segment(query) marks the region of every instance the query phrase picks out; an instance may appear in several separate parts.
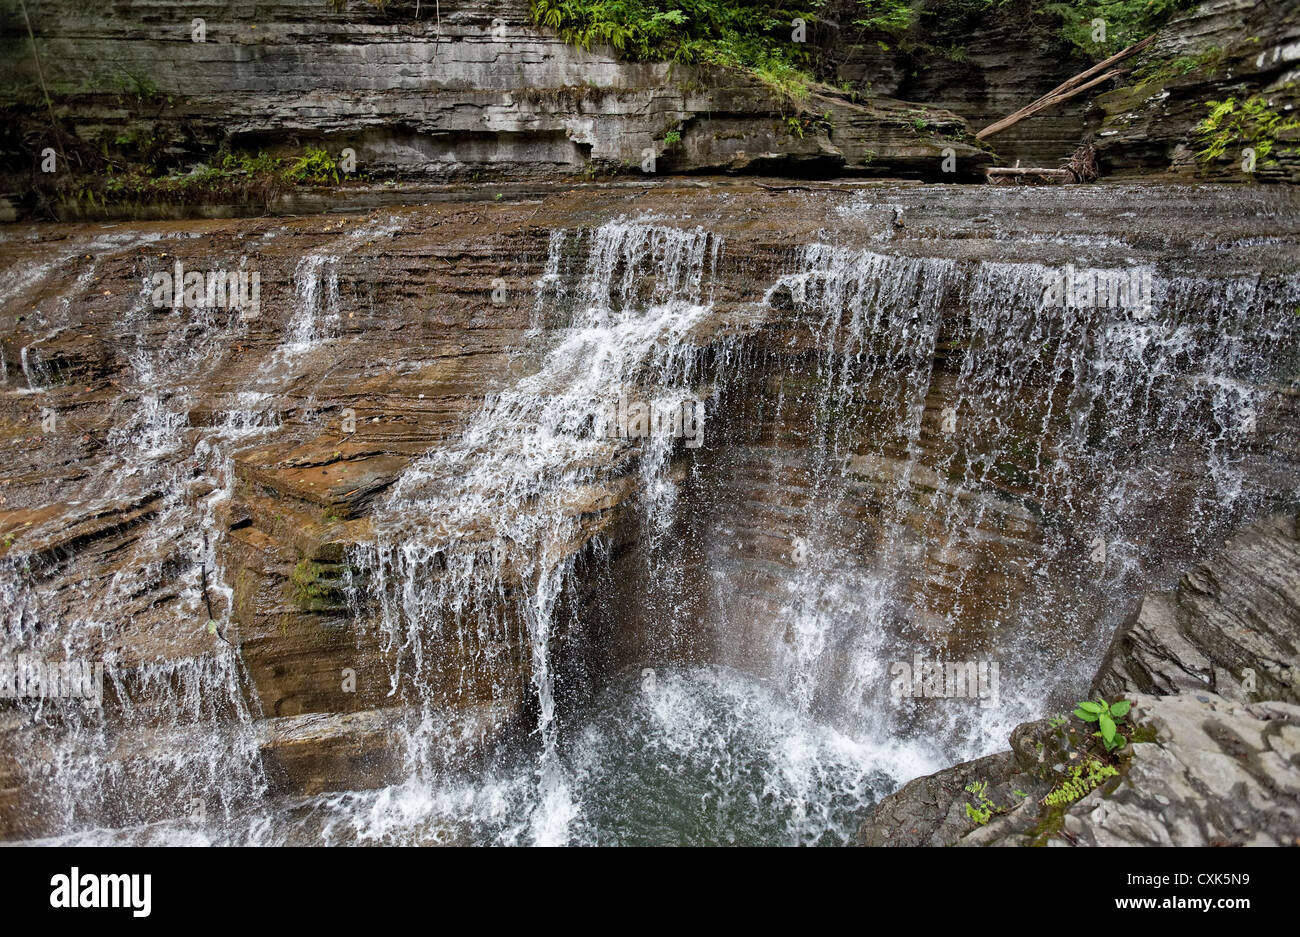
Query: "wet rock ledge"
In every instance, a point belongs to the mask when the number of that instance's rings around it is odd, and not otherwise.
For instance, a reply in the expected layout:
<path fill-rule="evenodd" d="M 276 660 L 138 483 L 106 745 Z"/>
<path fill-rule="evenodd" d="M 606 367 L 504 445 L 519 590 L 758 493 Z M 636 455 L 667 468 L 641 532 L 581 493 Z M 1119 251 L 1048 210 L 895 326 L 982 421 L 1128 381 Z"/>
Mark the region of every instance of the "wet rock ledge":
<path fill-rule="evenodd" d="M 1241 529 L 1214 558 L 1187 573 L 1170 592 L 1149 594 L 1116 636 L 1092 683 L 1093 696 L 1131 699 L 1132 742 L 1118 758 L 1107 759 L 1078 718 L 1042 720 L 1019 725 L 1010 736 L 1010 749 L 914 780 L 880 802 L 858 831 L 860 845 L 1300 845 L 1300 537 L 1294 516 L 1275 516 Z M 1094 758 L 1112 763 L 1118 772 L 1069 805 L 1042 803 L 1074 768 Z M 991 815 L 983 825 L 970 817 L 966 806 L 981 807 L 980 790 Z"/>

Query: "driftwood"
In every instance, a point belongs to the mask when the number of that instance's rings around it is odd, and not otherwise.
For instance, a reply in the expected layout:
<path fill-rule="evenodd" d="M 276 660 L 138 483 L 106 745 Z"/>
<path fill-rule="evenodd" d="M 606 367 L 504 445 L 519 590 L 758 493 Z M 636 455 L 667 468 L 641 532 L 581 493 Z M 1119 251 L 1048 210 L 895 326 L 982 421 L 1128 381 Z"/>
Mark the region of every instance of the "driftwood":
<path fill-rule="evenodd" d="M 1076 75 L 1025 107 L 979 131 L 976 135 L 976 139 L 983 140 L 1045 109 L 1065 101 L 1120 74 L 1118 69 L 1108 69 L 1113 65 L 1148 47 L 1156 39 L 1154 34 Z"/>
<path fill-rule="evenodd" d="M 1079 146 L 1068 160 L 1064 161 L 1064 168 L 1074 175 L 1076 182 L 1090 182 L 1095 180 L 1101 175 L 1095 146 L 1090 142 L 1085 142 Z"/>
<path fill-rule="evenodd" d="M 1014 167 L 991 167 L 986 170 L 986 177 L 989 183 L 996 185 L 1011 184 L 1054 184 L 1090 182 L 1098 178 L 1099 170 L 1095 148 L 1088 142 L 1078 147 L 1069 159 L 1063 161 L 1063 167 L 1057 168 L 1020 167 L 1018 162 Z"/>
<path fill-rule="evenodd" d="M 993 167 L 986 170 L 986 175 L 991 181 L 1002 178 L 1035 177 L 1043 181 L 1055 181 L 1060 182 L 1075 181 L 1072 173 L 1067 169 L 1037 168 L 1023 167 Z"/>

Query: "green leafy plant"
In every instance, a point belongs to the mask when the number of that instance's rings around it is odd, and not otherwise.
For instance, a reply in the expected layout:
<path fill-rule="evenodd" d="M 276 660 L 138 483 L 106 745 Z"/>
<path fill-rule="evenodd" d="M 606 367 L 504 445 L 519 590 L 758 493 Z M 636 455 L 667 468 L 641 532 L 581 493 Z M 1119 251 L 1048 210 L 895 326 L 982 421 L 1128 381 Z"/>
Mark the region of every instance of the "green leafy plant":
<path fill-rule="evenodd" d="M 671 130 L 666 133 L 664 139 L 665 144 L 670 146 L 679 143 L 681 139 L 681 132 L 678 130 Z"/>
<path fill-rule="evenodd" d="M 1210 113 L 1194 130 L 1204 146 L 1197 153 L 1197 158 L 1203 162 L 1210 162 L 1222 156 L 1229 148 L 1250 147 L 1254 149 L 1258 162 L 1265 164 L 1275 164 L 1276 160 L 1269 158 L 1277 143 L 1277 136 L 1300 130 L 1300 118 L 1284 117 L 1273 108 L 1268 100 L 1261 95 L 1254 95 L 1240 103 L 1234 96 L 1221 101 L 1209 101 L 1205 103 Z M 1281 89 L 1289 91 L 1295 88 L 1293 83 Z"/>
<path fill-rule="evenodd" d="M 1058 15 L 1062 22 L 1059 32 L 1062 38 L 1090 57 L 1113 54 L 1149 35 L 1177 11 L 1194 5 L 1197 0 L 1065 0 L 1040 5 L 1042 11 Z M 1105 23 L 1104 39 L 1094 39 L 1096 19 Z"/>
<path fill-rule="evenodd" d="M 798 98 L 806 95 L 812 78 L 804 69 L 810 59 L 809 42 L 791 42 L 792 21 L 802 20 L 806 28 L 817 21 L 813 11 L 823 0 L 788 6 L 778 0 L 755 0 L 745 3 L 738 0 L 530 0 L 533 22 L 554 29 L 565 41 L 586 49 L 602 44 L 611 46 L 623 57 L 636 60 L 669 60 L 683 64 L 709 65 L 748 71 L 781 95 Z"/>
<path fill-rule="evenodd" d="M 854 24 L 864 29 L 897 35 L 906 31 L 912 25 L 913 11 L 908 0 L 858 0 L 858 8 L 861 14 Z"/>
<path fill-rule="evenodd" d="M 227 172 L 237 172 L 253 174 L 262 173 L 274 173 L 278 169 L 279 161 L 263 152 L 259 152 L 255 156 L 244 152 L 228 153 L 223 156 L 220 169 Z"/>
<path fill-rule="evenodd" d="M 1132 78 L 1137 84 L 1170 82 L 1199 69 L 1204 69 L 1208 72 L 1214 72 L 1220 68 L 1226 56 L 1226 52 L 1223 48 L 1212 47 L 1195 54 L 1187 54 L 1166 58 L 1153 58 L 1134 70 Z"/>
<path fill-rule="evenodd" d="M 144 104 L 157 99 L 160 95 L 156 84 L 148 75 L 128 70 L 122 70 L 112 75 L 109 80 L 110 86 L 117 96 L 119 103 L 133 99 L 135 104 Z"/>
<path fill-rule="evenodd" d="M 1121 700 L 1108 704 L 1100 697 L 1098 701 L 1082 701 L 1077 704 L 1074 715 L 1086 722 L 1096 722 L 1100 730 L 1092 734 L 1101 739 L 1108 753 L 1126 745 L 1127 740 L 1118 730 L 1117 725 L 1125 719 L 1131 707 L 1131 701 Z"/>
<path fill-rule="evenodd" d="M 340 179 L 339 168 L 336 162 L 325 150 L 309 148 L 303 156 L 298 158 L 285 172 L 284 176 L 287 181 L 300 185 L 307 184 L 320 185 L 332 182 L 337 184 Z"/>
<path fill-rule="evenodd" d="M 1094 759 L 1089 761 L 1084 766 L 1076 765 L 1071 769 L 1068 777 L 1054 790 L 1044 797 L 1043 803 L 1048 806 L 1064 806 L 1080 799 L 1100 785 L 1105 779 L 1119 775 L 1117 768 Z"/>
<path fill-rule="evenodd" d="M 1002 810 L 987 795 L 988 781 L 980 781 L 969 784 L 965 787 L 966 792 L 973 794 L 977 800 L 975 804 L 968 802 L 965 806 L 967 816 L 974 822 L 980 825 L 986 825 L 992 816 Z"/>

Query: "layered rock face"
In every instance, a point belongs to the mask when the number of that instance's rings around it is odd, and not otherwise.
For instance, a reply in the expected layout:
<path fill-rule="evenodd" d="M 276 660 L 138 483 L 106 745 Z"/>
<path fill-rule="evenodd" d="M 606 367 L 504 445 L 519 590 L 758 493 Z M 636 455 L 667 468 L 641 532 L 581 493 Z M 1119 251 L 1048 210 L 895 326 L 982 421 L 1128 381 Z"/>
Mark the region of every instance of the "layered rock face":
<path fill-rule="evenodd" d="M 316 0 L 176 8 L 140 0 L 98 12 L 58 0 L 31 11 L 40 65 L 16 8 L 2 14 L 0 70 L 14 115 L 6 148 L 35 183 L 41 150 L 53 144 L 37 75 L 42 73 L 60 119 L 94 152 L 136 148 L 178 168 L 208 162 L 223 148 L 293 157 L 320 146 L 336 157 L 351 148 L 362 176 L 441 182 L 483 179 L 518 181 L 610 173 L 719 172 L 899 176 L 951 181 L 975 179 L 995 160 L 1054 166 L 1086 136 L 1095 138 L 1107 174 L 1295 181 L 1294 129 L 1233 142 L 1230 152 L 1208 161 L 1196 158 L 1208 143 L 1193 130 L 1207 114 L 1206 102 L 1263 95 L 1282 120 L 1293 115 L 1298 19 L 1295 5 L 1209 0 L 1175 17 L 1117 90 L 1059 105 L 988 140 L 993 149 L 973 146 L 970 134 L 1032 101 L 1089 64 L 1058 38 L 1059 21 L 1027 0 L 976 11 L 957 3 L 919 3 L 916 26 L 903 37 L 872 35 L 851 24 L 862 12 L 846 0 L 828 6 L 812 35 L 827 82 L 796 106 L 741 72 L 621 60 L 610 48 L 583 51 L 532 25 L 526 4 L 518 0 L 442 5 L 435 12 L 410 4 L 332 6 Z M 1255 149 L 1259 165 L 1243 173 L 1243 147 Z M 195 18 L 202 19 L 202 42 L 195 42 Z"/>
<path fill-rule="evenodd" d="M 313 793 L 381 786 L 433 765 L 461 767 L 557 716 L 566 694 L 619 668 L 676 659 L 721 663 L 779 681 L 818 714 L 841 720 L 889 696 L 888 663 L 917 653 L 1004 658 L 1004 694 L 1024 700 L 1055 671 L 1090 672 L 1112 626 L 1093 597 L 1129 597 L 1207 548 L 1218 530 L 1283 498 L 1299 463 L 1292 396 L 1294 198 L 1281 191 L 1220 195 L 1145 187 L 1010 193 L 981 188 L 809 187 L 711 181 L 669 186 L 601 186 L 522 201 L 450 202 L 351 216 L 99 226 L 13 226 L 4 240 L 5 500 L 0 510 L 8 653 L 106 663 L 103 711 L 29 702 L 5 710 L 0 813 L 6 838 L 204 817 L 214 825 Z M 634 399 L 666 384 L 705 401 L 704 447 L 591 442 L 582 395 L 607 383 Z M 1047 303 L 1043 286 L 1069 263 L 1091 271 L 1151 266 L 1154 311 Z M 256 309 L 184 295 L 176 306 L 154 291 L 179 262 L 182 272 L 243 271 L 261 277 Z M 979 710 L 951 721 L 917 703 L 886 729 L 939 725 L 943 737 L 984 738 Z M 1091 635 L 1072 656 L 1041 635 Z M 1214 253 L 1195 220 L 1215 211 Z"/>
<path fill-rule="evenodd" d="M 1086 138 L 1097 146 L 1103 174 L 1121 178 L 1148 177 L 1239 182 L 1296 182 L 1300 130 L 1264 130 L 1260 113 L 1243 121 L 1245 133 L 1233 133 L 1227 153 L 1201 159 L 1214 135 L 1195 130 L 1210 113 L 1209 103 L 1235 98 L 1238 116 L 1253 97 L 1260 96 L 1281 123 L 1296 117 L 1297 62 L 1300 58 L 1300 6 L 1292 2 L 1260 3 L 1255 0 L 1205 0 L 1179 12 L 1155 32 L 1156 42 L 1149 50 L 1123 64 L 1119 83 L 1055 106 L 986 140 L 1004 161 L 1021 160 L 1025 165 L 1054 166 Z M 1059 38 L 1060 21 L 1029 2 L 1014 2 L 979 10 L 938 0 L 915 5 L 920 25 L 901 38 L 882 36 L 841 45 L 841 76 L 900 98 L 926 102 L 961 115 L 974 132 L 1019 109 L 1093 63 Z M 1258 155 L 1252 164 L 1243 151 L 1249 147 Z"/>
<path fill-rule="evenodd" d="M 865 94 L 882 93 L 952 111 L 966 120 L 974 133 L 1023 107 L 1091 64 L 1058 36 L 1059 19 L 1038 10 L 1030 0 L 1018 0 L 981 8 L 940 0 L 915 4 L 916 26 L 904 37 L 866 35 L 840 45 L 839 76 L 862 86 Z M 998 165 L 1055 166 L 1072 153 L 1082 139 L 1087 97 L 1062 104 L 991 137 L 987 142 L 999 156 Z M 839 19 L 848 23 L 861 14 L 850 4 L 840 4 Z"/>
<path fill-rule="evenodd" d="M 1119 177 L 1147 174 L 1188 180 L 1297 182 L 1300 178 L 1300 127 L 1279 125 L 1295 122 L 1300 64 L 1300 6 L 1293 2 L 1258 3 L 1253 0 L 1208 0 L 1175 17 L 1159 31 L 1157 43 L 1137 60 L 1132 78 L 1123 86 L 1097 97 L 1089 113 L 1088 130 L 1095 135 L 1104 172 Z M 1198 133 L 1197 128 L 1211 113 L 1209 103 L 1234 99 L 1237 119 L 1255 98 L 1263 101 L 1265 111 L 1243 120 L 1244 132 L 1230 133 L 1231 142 L 1224 153 L 1201 159 L 1215 135 Z M 1234 119 L 1231 113 L 1219 122 L 1221 127 L 1231 126 Z"/>
<path fill-rule="evenodd" d="M 1234 701 L 1274 700 L 1300 704 L 1300 674 L 1295 671 L 1300 602 L 1294 575 L 1300 555 L 1294 519 L 1287 516 L 1248 528 L 1230 540 L 1221 554 L 1187 574 L 1170 593 L 1147 595 L 1129 622 L 1118 631 L 1094 683 L 1094 690 L 1109 696 L 1128 691 L 1164 696 L 1207 689 Z"/>
<path fill-rule="evenodd" d="M 611 49 L 581 50 L 532 25 L 527 3 L 516 0 L 442 4 L 437 11 L 411 3 L 389 4 L 384 11 L 363 3 L 334 7 L 319 1 L 178 7 L 144 1 L 95 12 L 75 3 L 41 5 L 32 16 L 46 82 L 59 99 L 59 110 L 85 142 L 114 144 L 119 138 L 162 140 L 173 156 L 200 161 L 220 146 L 298 155 L 308 146 L 355 150 L 358 173 L 446 180 L 476 178 L 519 179 L 607 172 L 776 171 L 827 176 L 840 172 L 940 177 L 947 147 L 957 159 L 956 179 L 974 177 L 990 159 L 965 141 L 965 123 L 943 108 L 929 108 L 925 124 L 917 125 L 914 106 L 884 97 L 860 103 L 826 91 L 796 109 L 743 73 L 621 61 Z M 39 103 L 35 64 L 23 25 L 12 13 L 4 28 L 5 77 Z M 204 19 L 205 42 L 192 42 L 194 17 Z"/>
<path fill-rule="evenodd" d="M 1107 700 L 1133 699 L 1133 720 L 1142 733 L 1118 775 L 1054 815 L 1040 800 L 1081 760 L 1061 728 L 1046 720 L 1022 725 L 1011 736 L 1012 750 L 919 779 L 882 801 L 859 833 L 863 845 L 1300 845 L 1300 706 L 1296 705 L 1300 612 L 1296 559 L 1300 544 L 1294 515 L 1278 515 L 1242 529 L 1214 558 L 1188 572 L 1172 591 L 1147 595 L 1131 621 L 1118 632 L 1093 684 Z M 976 826 L 966 814 L 967 784 L 987 783 L 990 800 L 1006 809 L 984 826 Z"/>

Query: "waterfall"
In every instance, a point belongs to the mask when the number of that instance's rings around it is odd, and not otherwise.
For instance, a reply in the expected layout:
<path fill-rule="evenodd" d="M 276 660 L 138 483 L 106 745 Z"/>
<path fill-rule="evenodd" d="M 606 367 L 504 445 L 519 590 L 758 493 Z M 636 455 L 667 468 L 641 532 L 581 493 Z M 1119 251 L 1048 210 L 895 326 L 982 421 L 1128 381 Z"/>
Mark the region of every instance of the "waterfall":
<path fill-rule="evenodd" d="M 42 791 L 43 808 L 55 830 L 169 822 L 203 840 L 203 824 L 229 818 L 266 792 L 241 660 L 228 640 L 230 599 L 216 547 L 219 532 L 214 513 L 234 482 L 219 436 L 185 449 L 184 436 L 195 383 L 227 353 L 241 329 L 237 314 L 212 309 L 150 309 L 148 277 L 126 314 L 126 327 L 135 333 L 124 390 L 138 401 L 106 433 L 107 456 L 79 483 L 74 519 L 121 512 L 125 523 L 144 522 L 139 536 L 128 538 L 121 554 L 75 553 L 60 540 L 65 521 L 32 531 L 0 563 L 0 590 L 6 610 L 2 657 L 103 662 L 104 706 L 69 707 L 38 698 L 17 701 L 29 720 L 23 738 L 41 756 L 29 764 L 28 783 Z M 159 660 L 136 659 L 132 647 L 158 630 L 171 630 L 173 655 Z M 161 343 L 149 324 L 156 315 L 169 321 Z"/>
<path fill-rule="evenodd" d="M 233 450 L 281 427 L 279 404 L 304 354 L 334 337 L 340 316 L 336 255 L 306 258 L 296 284 L 299 301 L 281 337 L 269 350 L 256 389 L 235 391 L 210 426 L 195 428 L 191 413 L 221 367 L 248 338 L 251 325 L 236 308 L 151 303 L 152 286 L 148 264 L 123 316 L 125 366 L 118 383 L 128 402 L 105 433 L 106 454 L 77 485 L 74 519 L 121 512 L 141 529 L 117 554 L 75 553 L 59 540 L 64 518 L 32 528 L 0 561 L 0 592 L 5 610 L 0 659 L 101 661 L 104 669 L 103 706 L 70 707 L 37 697 L 17 701 L 27 720 L 22 742 L 43 757 L 31 761 L 26 782 L 40 790 L 43 818 L 56 833 L 72 832 L 79 841 L 96 841 L 95 828 L 122 826 L 138 841 L 211 842 L 258 808 L 268 791 L 256 703 L 238 646 L 233 589 L 219 548 L 226 529 L 217 518 L 234 492 Z M 22 363 L 31 389 L 39 392 L 49 379 L 38 350 L 24 348 Z M 385 219 L 345 234 L 341 245 L 392 233 L 392 221 Z M 58 300 L 64 316 L 96 267 L 93 263 Z M 156 237 L 107 239 L 112 248 L 133 250 Z M 166 647 L 166 657 L 138 657 L 134 647 L 155 648 Z"/>
<path fill-rule="evenodd" d="M 322 339 L 331 336 L 338 324 L 339 314 L 338 257 L 315 254 L 306 257 L 300 262 L 294 276 L 297 308 L 288 327 L 288 353 L 301 352 Z"/>
<path fill-rule="evenodd" d="M 1079 282 L 1150 282 L 1150 302 L 1119 309 L 1106 301 L 1056 302 L 1049 287 L 1061 273 L 1043 265 L 918 259 L 817 244 L 801 250 L 794 269 L 769 291 L 769 303 L 793 305 L 795 323 L 813 336 L 813 398 L 801 401 L 813 418 L 807 508 L 776 534 L 801 550 L 769 627 L 773 674 L 803 707 L 847 726 L 873 711 L 880 736 L 934 740 L 948 762 L 994 751 L 1017 722 L 1042 715 L 1041 702 L 1094 669 L 1120 616 L 1142 589 L 1177 572 L 1154 561 L 1160 546 L 1179 543 L 1181 556 L 1198 555 L 1244 516 L 1274 508 L 1296 489 L 1253 452 L 1266 425 L 1272 450 L 1295 451 L 1284 364 L 1300 344 L 1300 326 L 1290 313 L 1300 295 L 1297 277 L 1208 280 L 1145 268 L 1068 270 Z M 986 709 L 966 701 L 890 697 L 892 665 L 914 663 L 922 660 L 1000 664 L 1000 704 Z M 777 421 L 788 397 L 807 398 L 803 358 L 791 354 L 777 396 Z M 880 504 L 870 525 L 844 519 L 846 499 Z M 718 595 L 713 606 L 725 618 L 727 597 Z"/>
<path fill-rule="evenodd" d="M 415 396 L 383 373 L 409 364 L 392 328 L 349 327 L 366 299 L 346 270 L 349 253 L 364 241 L 390 237 L 395 217 L 381 217 L 289 257 L 281 268 L 280 317 L 246 321 L 227 308 L 159 308 L 149 302 L 150 260 L 132 268 L 141 289 L 121 300 L 109 372 L 117 392 L 102 444 L 83 472 L 49 485 L 66 502 L 32 518 L 0 560 L 0 656 L 105 662 L 104 707 L 19 700 L 13 737 L 38 754 L 25 781 L 41 790 L 53 835 L 77 841 L 258 843 L 798 843 L 848 842 L 865 809 L 898 785 L 951 763 L 1001 748 L 1016 723 L 1069 708 L 1116 627 L 1141 594 L 1176 577 L 1242 520 L 1295 503 L 1297 361 L 1300 361 L 1300 276 L 1203 274 L 1168 261 L 1124 260 L 1125 241 L 1079 235 L 1025 238 L 1041 246 L 1023 260 L 996 246 L 919 239 L 845 227 L 845 241 L 741 237 L 738 243 L 697 221 L 642 217 L 513 234 L 533 255 L 531 293 L 503 312 L 475 310 L 474 323 L 507 335 L 506 364 L 485 383 L 459 382 L 434 418 L 435 444 L 356 433 L 362 461 L 379 451 L 375 499 L 313 527 L 341 560 L 347 606 L 318 613 L 293 607 L 305 626 L 352 630 L 387 682 L 356 709 L 261 710 L 240 650 L 240 536 L 266 542 L 271 593 L 291 546 L 235 477 L 236 458 L 256 446 L 296 469 L 333 450 L 338 434 L 317 419 L 315 394 Z M 374 789 L 291 796 L 279 793 L 263 759 L 272 763 L 287 734 L 345 724 L 347 742 L 380 725 L 396 741 L 397 781 Z M 48 400 L 61 419 L 78 417 L 56 398 L 79 363 L 60 337 L 84 291 L 95 289 L 82 269 L 0 362 L 28 413 Z M 933 665 L 971 666 L 964 698 L 932 690 Z M 322 504 L 267 482 L 291 526 Z M 255 642 L 275 643 L 264 620 L 290 606 L 274 598 L 251 613 Z M 109 269 L 141 241 L 114 239 L 90 271 Z M 34 289 L 57 265 L 1 274 Z M 478 393 L 455 433 L 442 433 L 445 413 Z M 353 347 L 378 350 L 325 382 Z M 93 536 L 104 523 L 128 534 L 101 550 Z M 501 259 L 467 259 L 473 283 Z M 224 370 L 234 356 L 257 355 L 251 367 Z"/>
<path fill-rule="evenodd" d="M 457 689 L 491 671 L 491 656 L 513 637 L 526 656 L 541 742 L 538 806 L 532 821 L 533 840 L 542 843 L 563 840 L 572 811 L 569 791 L 557 767 L 553 657 L 558 602 L 570 587 L 575 555 L 596 532 L 587 515 L 599 511 L 621 482 L 607 469 L 636 454 L 643 483 L 661 474 L 675 440 L 661 435 L 645 439 L 634 454 L 632 441 L 605 437 L 596 432 L 601 411 L 622 396 L 643 390 L 652 404 L 676 399 L 689 390 L 694 356 L 690 331 L 708 317 L 705 275 L 716 266 L 721 242 L 708 232 L 618 220 L 590 232 L 584 271 L 571 300 L 566 300 L 560 268 L 565 234 L 552 234 L 547 268 L 537 286 L 536 315 L 565 321 L 546 341 L 531 374 L 490 396 L 456 441 L 430 451 L 403 473 L 374 517 L 375 540 L 356 549 L 351 561 L 377 602 L 377 623 L 397 653 L 393 690 L 409 678 L 426 713 L 417 723 L 422 731 L 441 722 L 429 715 L 446 705 L 429 687 L 439 685 L 432 648 L 442 640 L 472 652 Z M 423 771 L 440 739 L 418 730 L 409 737 L 408 764 L 413 772 Z M 507 698 L 521 688 L 492 684 L 492 698 Z"/>
<path fill-rule="evenodd" d="M 283 342 L 272 357 L 273 365 L 292 371 L 309 352 L 337 337 L 341 323 L 341 299 L 339 281 L 339 265 L 343 258 L 359 245 L 383 238 L 390 238 L 399 230 L 398 222 L 390 217 L 381 217 L 373 221 L 362 224 L 333 240 L 330 253 L 309 253 L 299 261 L 293 275 L 295 302 Z"/>

